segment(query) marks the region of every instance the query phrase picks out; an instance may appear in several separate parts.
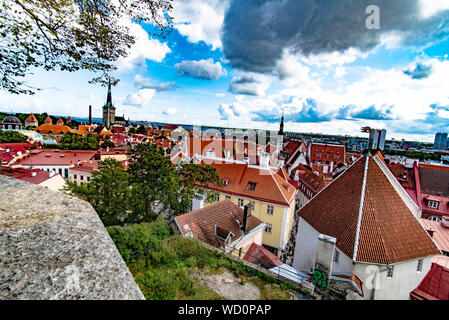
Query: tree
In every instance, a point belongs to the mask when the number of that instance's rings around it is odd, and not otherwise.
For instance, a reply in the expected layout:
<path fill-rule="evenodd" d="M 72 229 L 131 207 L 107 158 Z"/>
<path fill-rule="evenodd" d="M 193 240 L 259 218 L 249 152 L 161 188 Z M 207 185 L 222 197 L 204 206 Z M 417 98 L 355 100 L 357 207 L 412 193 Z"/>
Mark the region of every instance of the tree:
<path fill-rule="evenodd" d="M 175 201 L 179 184 L 179 179 L 169 158 L 165 156 L 164 151 L 151 144 L 140 144 L 128 154 L 131 164 L 129 168 L 132 186 L 133 212 L 136 220 L 151 221 L 157 216 L 158 212 L 155 211 L 155 207 L 160 207 L 160 211 L 164 212 L 170 209 Z"/>
<path fill-rule="evenodd" d="M 71 132 L 64 134 L 58 147 L 63 150 L 97 150 L 99 146 L 99 139 L 97 135 L 93 134 L 89 134 L 86 136 L 81 136 L 77 134 Z"/>
<path fill-rule="evenodd" d="M 75 195 L 86 201 L 90 202 L 102 221 L 106 226 L 115 225 L 122 225 L 130 220 L 128 216 L 129 212 L 129 205 L 130 192 L 129 183 L 129 175 L 124 169 L 121 163 L 114 159 L 109 158 L 100 162 L 98 170 L 93 172 L 91 181 L 82 185 L 78 185 L 68 181 L 65 191 L 70 194 Z"/>
<path fill-rule="evenodd" d="M 147 133 L 146 130 L 145 126 L 142 125 L 138 127 L 136 131 L 137 134 L 147 135 L 145 134 Z"/>
<path fill-rule="evenodd" d="M 109 139 L 106 138 L 101 144 L 101 148 L 105 149 L 108 148 L 114 148 L 115 146 L 113 142 Z"/>
<path fill-rule="evenodd" d="M 175 216 L 188 212 L 193 199 L 196 194 L 207 194 L 206 203 L 214 202 L 217 192 L 211 191 L 206 187 L 217 186 L 222 186 L 222 180 L 220 176 L 216 171 L 216 169 L 208 165 L 204 166 L 190 163 L 186 163 L 176 169 L 177 174 L 180 178 L 180 186 L 178 192 L 178 200 L 177 205 L 172 211 L 172 215 Z"/>
<path fill-rule="evenodd" d="M 170 30 L 172 25 L 169 13 L 173 9 L 171 0 L 4 0 L 0 6 L 0 32 L 1 36 L 0 55 L 0 87 L 8 92 L 17 94 L 21 93 L 33 94 L 36 89 L 26 84 L 25 77 L 30 74 L 30 68 L 42 68 L 46 70 L 58 70 L 71 72 L 81 70 L 104 73 L 100 77 L 94 78 L 91 82 L 105 85 L 110 79 L 109 73 L 117 68 L 113 64 L 118 58 L 126 56 L 129 48 L 134 44 L 135 38 L 130 33 L 126 22 L 133 21 L 139 23 L 151 23 L 154 35 L 164 38 Z M 114 85 L 119 81 L 113 79 Z"/>
<path fill-rule="evenodd" d="M 16 131 L 10 130 L 1 130 L 0 133 L 0 143 L 24 143 L 28 141 L 28 137 Z"/>

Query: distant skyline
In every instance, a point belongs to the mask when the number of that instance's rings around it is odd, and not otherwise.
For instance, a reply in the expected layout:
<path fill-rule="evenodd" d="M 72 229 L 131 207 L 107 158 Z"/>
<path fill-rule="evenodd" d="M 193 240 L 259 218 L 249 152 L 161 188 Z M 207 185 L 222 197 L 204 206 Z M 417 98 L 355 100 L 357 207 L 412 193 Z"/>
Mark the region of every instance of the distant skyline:
<path fill-rule="evenodd" d="M 174 0 L 174 29 L 166 40 L 152 38 L 147 32 L 151 26 L 129 23 L 132 33 L 138 37 L 128 57 L 117 62 L 118 71 L 113 74 L 122 80 L 112 91 L 116 114 L 134 120 L 273 130 L 278 130 L 281 113 L 285 112 L 285 127 L 286 131 L 363 136 L 359 128 L 366 126 L 387 130 L 387 138 L 433 142 L 436 132 L 449 132 L 449 39 L 449 1 L 417 0 L 375 1 L 380 10 L 380 30 L 368 30 L 365 25 L 367 15 L 364 9 L 374 1 L 345 1 L 333 2 L 313 0 L 256 1 L 204 0 Z M 33 96 L 15 95 L 0 91 L 0 111 L 6 112 L 43 113 L 87 118 L 89 105 L 93 106 L 93 117 L 101 118 L 107 89 L 87 83 L 95 74 L 84 72 L 72 73 L 35 70 L 33 76 L 29 77 L 29 84 L 44 89 Z"/>

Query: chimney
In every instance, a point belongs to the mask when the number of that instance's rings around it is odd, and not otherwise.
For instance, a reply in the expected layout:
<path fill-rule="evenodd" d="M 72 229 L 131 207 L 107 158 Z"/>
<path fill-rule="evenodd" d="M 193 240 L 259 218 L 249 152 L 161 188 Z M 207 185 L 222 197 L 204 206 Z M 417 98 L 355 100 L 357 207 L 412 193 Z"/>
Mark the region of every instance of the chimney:
<path fill-rule="evenodd" d="M 92 107 L 93 106 L 89 105 L 89 126 L 92 122 Z"/>
<path fill-rule="evenodd" d="M 336 238 L 331 237 L 327 235 L 320 234 L 318 238 L 318 242 L 316 259 L 314 271 L 313 282 L 315 285 L 315 291 L 322 296 L 322 300 L 328 300 L 328 288 L 332 272 L 332 268 L 336 249 Z"/>
<path fill-rule="evenodd" d="M 242 227 L 244 234 L 246 234 L 249 232 L 251 217 L 252 205 L 253 204 L 249 203 L 248 204 L 244 206 L 243 222 Z"/>

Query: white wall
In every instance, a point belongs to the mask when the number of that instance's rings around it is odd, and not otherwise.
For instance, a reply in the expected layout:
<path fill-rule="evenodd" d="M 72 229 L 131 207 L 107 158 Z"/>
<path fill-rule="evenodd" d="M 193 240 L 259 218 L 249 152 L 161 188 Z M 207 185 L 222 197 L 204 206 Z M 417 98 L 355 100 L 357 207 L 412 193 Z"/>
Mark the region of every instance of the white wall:
<path fill-rule="evenodd" d="M 300 216 L 298 226 L 298 232 L 296 238 L 295 252 L 294 254 L 293 267 L 299 271 L 308 272 L 313 270 L 315 266 L 318 244 L 318 238 L 320 233 L 317 231 Z M 352 270 L 353 266 L 352 259 L 347 256 L 340 250 L 336 248 L 339 253 L 339 259 L 338 263 L 333 262 L 332 271 L 333 274 L 352 274 Z"/>
<path fill-rule="evenodd" d="M 55 191 L 59 191 L 64 188 L 64 187 L 66 183 L 65 181 L 61 175 L 57 174 L 51 178 L 39 184 L 42 185 L 40 186 L 46 187 L 51 190 Z"/>
<path fill-rule="evenodd" d="M 409 293 L 415 289 L 420 283 L 430 269 L 432 256 L 423 259 L 422 272 L 417 272 L 417 268 L 418 260 L 414 260 L 394 265 L 392 278 L 387 279 L 387 266 L 382 266 L 358 263 L 355 263 L 354 272 L 361 280 L 363 284 L 364 297 L 359 299 L 390 300 L 410 300 Z"/>

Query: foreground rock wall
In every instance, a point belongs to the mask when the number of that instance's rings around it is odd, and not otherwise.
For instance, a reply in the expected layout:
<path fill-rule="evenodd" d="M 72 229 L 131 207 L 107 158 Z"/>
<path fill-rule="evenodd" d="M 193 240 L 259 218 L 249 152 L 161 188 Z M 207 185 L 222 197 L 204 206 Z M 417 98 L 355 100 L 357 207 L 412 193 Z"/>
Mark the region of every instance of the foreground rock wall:
<path fill-rule="evenodd" d="M 0 175 L 0 299 L 144 299 L 144 297 L 98 216 L 90 204 L 73 197 L 22 181 Z"/>

